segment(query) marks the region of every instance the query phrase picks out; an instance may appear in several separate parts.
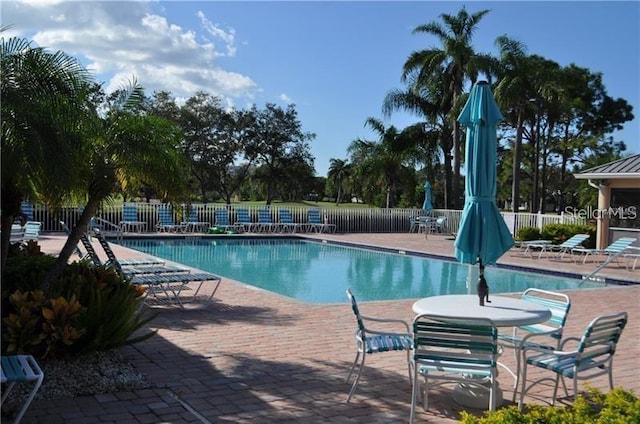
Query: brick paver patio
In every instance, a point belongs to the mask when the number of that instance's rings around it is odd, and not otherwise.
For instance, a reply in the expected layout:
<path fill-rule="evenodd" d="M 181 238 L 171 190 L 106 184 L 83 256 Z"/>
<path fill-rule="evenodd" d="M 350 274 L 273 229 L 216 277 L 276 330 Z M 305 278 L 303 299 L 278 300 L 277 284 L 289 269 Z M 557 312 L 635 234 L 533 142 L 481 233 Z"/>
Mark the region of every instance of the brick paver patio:
<path fill-rule="evenodd" d="M 186 310 L 159 307 L 160 315 L 149 326 L 158 330 L 158 335 L 142 343 L 122 349 L 129 361 L 155 384 L 152 389 L 57 400 L 35 400 L 24 418 L 24 423 L 342 423 L 395 423 L 408 421 L 411 389 L 407 376 L 403 353 L 369 357 L 359 388 L 351 402 L 344 403 L 349 386 L 344 380 L 355 354 L 353 338 L 355 322 L 346 298 L 344 303 L 329 305 L 310 305 L 224 279 L 213 304 L 188 306 Z M 597 315 L 622 310 L 629 312 L 629 324 L 623 334 L 614 363 L 615 384 L 640 393 L 640 372 L 637 365 L 640 354 L 640 284 L 592 290 L 569 291 L 572 307 L 565 332 L 567 336 L 580 335 L 589 321 Z M 452 256 L 454 242 L 447 236 L 410 234 L 341 234 L 313 236 L 344 241 Z M 418 422 L 456 423 L 462 408 L 451 400 L 451 385 L 430 391 L 430 411 L 418 407 Z M 509 251 L 499 263 L 583 273 L 596 266 L 523 257 Z M 415 299 L 398 301 L 360 302 L 363 314 L 412 320 L 411 306 Z M 613 277 L 640 282 L 640 271 L 629 271 L 612 265 L 606 270 Z M 41 241 L 44 251 L 55 252 L 61 248 L 63 236 L 45 235 Z M 541 386 L 526 398 L 527 402 L 549 403 L 550 386 Z M 506 400 L 511 398 L 513 379 L 503 371 L 499 378 Z M 591 381 L 593 387 L 607 389 L 606 377 Z M 123 257 L 137 254 L 116 246 L 116 253 Z M 505 355 L 504 362 L 514 366 L 512 355 Z"/>

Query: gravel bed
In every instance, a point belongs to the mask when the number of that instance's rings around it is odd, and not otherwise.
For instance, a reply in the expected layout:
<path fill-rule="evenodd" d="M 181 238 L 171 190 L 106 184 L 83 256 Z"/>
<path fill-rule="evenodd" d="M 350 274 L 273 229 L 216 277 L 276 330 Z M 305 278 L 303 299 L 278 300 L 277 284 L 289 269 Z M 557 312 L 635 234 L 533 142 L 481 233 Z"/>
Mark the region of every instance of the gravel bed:
<path fill-rule="evenodd" d="M 63 360 L 42 360 L 38 361 L 45 375 L 43 383 L 35 398 L 36 399 L 57 399 L 129 391 L 154 387 L 152 383 L 142 374 L 129 364 L 121 353 L 116 350 L 111 350 L 104 352 L 97 352 Z M 12 415 L 21 404 L 32 386 L 28 384 L 17 384 L 2 407 L 3 416 Z"/>

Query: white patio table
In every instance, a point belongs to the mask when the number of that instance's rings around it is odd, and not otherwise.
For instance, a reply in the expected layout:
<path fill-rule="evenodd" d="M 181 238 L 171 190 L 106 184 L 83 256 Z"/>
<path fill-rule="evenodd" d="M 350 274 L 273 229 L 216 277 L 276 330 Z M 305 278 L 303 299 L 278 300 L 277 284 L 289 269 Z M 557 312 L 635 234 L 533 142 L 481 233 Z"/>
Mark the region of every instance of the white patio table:
<path fill-rule="evenodd" d="M 551 318 L 551 311 L 543 306 L 519 299 L 502 296 L 489 296 L 490 303 L 485 303 L 485 306 L 480 306 L 478 295 L 447 295 L 427 297 L 416 301 L 413 305 L 413 311 L 417 314 L 427 314 L 440 315 L 463 321 L 468 318 L 487 318 L 492 320 L 496 327 L 510 327 L 534 324 L 544 322 Z M 489 399 L 487 390 L 483 390 L 471 385 L 461 383 L 455 388 L 453 398 L 459 405 L 480 409 L 488 409 Z M 497 406 L 503 401 L 501 391 L 498 387 L 497 394 Z"/>

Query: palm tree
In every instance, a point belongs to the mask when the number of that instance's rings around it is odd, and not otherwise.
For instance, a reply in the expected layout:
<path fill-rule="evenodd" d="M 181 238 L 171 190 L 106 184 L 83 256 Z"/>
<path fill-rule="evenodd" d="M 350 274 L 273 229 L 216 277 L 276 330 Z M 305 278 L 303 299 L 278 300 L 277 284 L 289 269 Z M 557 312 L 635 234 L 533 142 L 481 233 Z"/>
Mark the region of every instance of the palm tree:
<path fill-rule="evenodd" d="M 78 61 L 62 52 L 49 52 L 44 49 L 32 46 L 29 40 L 3 37 L 0 41 L 0 60 L 2 133 L 1 140 L 2 149 L 1 192 L 2 201 L 1 222 L 2 233 L 1 248 L 1 266 L 4 266 L 8 250 L 11 226 L 20 209 L 20 204 L 24 199 L 37 200 L 38 186 L 57 191 L 77 180 L 78 174 L 74 165 L 82 159 L 82 148 L 84 141 L 84 126 L 80 125 L 93 113 L 87 108 L 88 90 L 91 78 Z"/>
<path fill-rule="evenodd" d="M 522 143 L 526 109 L 529 109 L 530 101 L 535 95 L 535 90 L 532 79 L 531 62 L 526 54 L 526 48 L 522 43 L 504 36 L 500 36 L 495 40 L 500 49 L 500 69 L 495 92 L 496 101 L 504 112 L 505 121 L 516 128 L 516 133 L 513 152 L 512 187 L 512 212 L 519 212 L 520 190 L 520 169 L 522 153 Z"/>
<path fill-rule="evenodd" d="M 439 161 L 438 147 L 444 159 L 445 177 L 445 207 L 450 207 L 450 193 L 452 181 L 452 158 L 451 153 L 452 145 L 451 128 L 445 111 L 450 110 L 450 98 L 443 92 L 442 76 L 443 72 L 435 72 L 426 84 L 424 80 L 422 85 L 412 84 L 405 90 L 394 89 L 387 93 L 384 100 L 382 110 L 384 116 L 389 117 L 393 111 L 400 110 L 414 114 L 425 119 L 402 131 L 413 136 L 406 138 L 413 141 L 413 147 L 420 162 L 425 166 L 427 175 L 431 177 L 435 175 L 435 168 Z"/>
<path fill-rule="evenodd" d="M 354 165 L 354 170 L 363 186 L 375 189 L 376 187 L 385 192 L 385 208 L 394 207 L 397 188 L 407 173 L 407 168 L 405 164 L 411 156 L 407 150 L 406 135 L 400 132 L 393 126 L 386 127 L 379 119 L 368 117 L 365 124 L 380 136 L 379 141 L 369 141 L 358 139 L 352 142 L 348 149 L 352 157 L 351 161 Z"/>
<path fill-rule="evenodd" d="M 330 160 L 330 164 L 327 176 L 337 189 L 336 202 L 336 206 L 340 203 L 342 199 L 342 193 L 344 184 L 350 173 L 351 165 L 345 160 L 338 159 L 332 158 Z"/>
<path fill-rule="evenodd" d="M 453 127 L 453 145 L 454 179 L 451 192 L 454 206 L 459 206 L 460 192 L 460 160 L 461 156 L 460 139 L 460 126 L 456 119 L 455 113 L 460 105 L 464 84 L 468 80 L 472 83 L 476 82 L 480 72 L 484 72 L 488 78 L 495 65 L 495 60 L 488 55 L 476 54 L 471 45 L 472 38 L 479 22 L 490 10 L 483 10 L 469 15 L 464 6 L 457 15 L 441 14 L 440 17 L 444 24 L 433 22 L 415 27 L 413 34 L 424 33 L 437 37 L 441 41 L 442 48 L 435 48 L 415 51 L 410 54 L 403 66 L 402 80 L 415 76 L 415 83 L 419 86 L 424 84 L 431 79 L 434 72 L 443 69 L 443 89 L 451 98 L 451 108 L 445 112 Z"/>

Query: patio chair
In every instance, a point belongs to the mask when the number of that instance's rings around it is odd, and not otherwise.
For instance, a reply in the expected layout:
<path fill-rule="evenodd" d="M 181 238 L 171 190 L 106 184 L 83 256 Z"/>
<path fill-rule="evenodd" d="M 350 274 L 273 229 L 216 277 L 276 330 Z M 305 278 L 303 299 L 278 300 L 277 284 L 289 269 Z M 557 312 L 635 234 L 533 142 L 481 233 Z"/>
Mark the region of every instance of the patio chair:
<path fill-rule="evenodd" d="M 236 227 L 242 232 L 248 232 L 252 230 L 254 225 L 251 219 L 248 209 L 244 208 L 237 208 L 236 211 L 237 219 L 235 223 Z"/>
<path fill-rule="evenodd" d="M 518 407 L 522 409 L 525 395 L 532 387 L 541 382 L 550 380 L 554 381 L 554 388 L 552 398 L 552 405 L 555 405 L 559 380 L 562 380 L 565 395 L 569 396 L 564 378 L 571 378 L 573 382 L 573 397 L 577 395 L 577 380 L 587 380 L 602 375 L 608 375 L 609 387 L 613 389 L 612 363 L 617 344 L 628 319 L 626 311 L 599 316 L 590 322 L 581 338 L 573 337 L 565 338 L 557 350 L 543 347 L 530 346 L 525 349 L 523 357 L 522 385 Z M 527 373 L 529 365 L 555 373 L 555 377 L 544 377 L 534 381 L 527 387 Z M 567 344 L 578 342 L 577 348 L 573 350 L 565 350 Z"/>
<path fill-rule="evenodd" d="M 307 224 L 309 231 L 318 233 L 329 232 L 336 232 L 336 224 L 330 224 L 326 218 L 323 221 L 321 218 L 319 209 L 314 208 L 308 210 L 308 222 Z"/>
<path fill-rule="evenodd" d="M 159 232 L 185 232 L 187 225 L 183 223 L 177 224 L 174 220 L 172 210 L 167 206 L 164 205 L 157 208 L 157 212 L 159 221 L 156 226 L 156 230 Z"/>
<path fill-rule="evenodd" d="M 215 215 L 215 223 L 216 227 L 225 231 L 232 231 L 237 229 L 239 225 L 231 224 L 229 217 L 229 213 L 227 209 L 216 209 L 214 213 Z"/>
<path fill-rule="evenodd" d="M 504 349 L 513 349 L 516 361 L 516 373 L 505 367 L 505 368 L 515 379 L 512 401 L 515 401 L 523 361 L 522 357 L 525 348 L 532 346 L 547 346 L 551 349 L 558 349 L 561 341 L 565 324 L 571 306 L 570 297 L 561 293 L 531 288 L 524 291 L 521 297 L 522 300 L 545 306 L 551 311 L 552 315 L 548 321 L 538 324 L 514 327 L 511 335 L 503 334 L 499 335 L 500 346 Z"/>
<path fill-rule="evenodd" d="M 191 206 L 187 211 L 185 206 L 185 212 L 186 220 L 182 223 L 185 227 L 185 232 L 206 232 L 211 225 L 211 223 L 207 221 L 200 221 L 198 215 L 198 210 L 195 205 L 191 205 Z"/>
<path fill-rule="evenodd" d="M 637 264 L 640 259 L 640 247 L 636 247 L 630 246 L 625 250 L 624 257 L 627 259 L 626 264 L 627 270 L 635 270 Z"/>
<path fill-rule="evenodd" d="M 34 214 L 34 209 L 33 205 L 29 202 L 23 201 L 22 203 L 21 201 L 20 211 L 22 220 L 22 224 L 23 224 L 28 221 L 35 221 Z"/>
<path fill-rule="evenodd" d="M 404 321 L 396 319 L 375 318 L 361 315 L 355 297 L 349 288 L 346 293 L 351 303 L 352 309 L 355 315 L 357 323 L 357 328 L 355 333 L 356 347 L 356 356 L 345 381 L 348 383 L 355 368 L 359 364 L 358 372 L 352 385 L 347 398 L 348 403 L 355 392 L 360 380 L 365 364 L 365 360 L 367 355 L 379 353 L 399 351 L 406 351 L 409 376 L 411 379 L 411 370 L 410 351 L 412 348 L 412 339 L 409 325 Z M 385 328 L 390 324 L 404 330 L 400 332 L 391 332 Z M 379 327 L 374 330 L 369 324 Z"/>
<path fill-rule="evenodd" d="M 281 232 L 285 232 L 296 233 L 301 226 L 300 224 L 294 222 L 290 209 L 282 208 L 279 211 L 279 228 Z"/>
<path fill-rule="evenodd" d="M 607 257 L 602 266 L 604 266 L 613 261 L 625 251 L 629 247 L 638 239 L 631 237 L 620 237 L 604 249 L 599 249 L 577 248 L 571 249 L 572 254 L 575 253 L 582 254 L 583 258 L 582 262 L 586 263 L 587 258 L 591 256 L 593 258 L 598 255 L 606 255 Z"/>
<path fill-rule="evenodd" d="M 497 368 L 499 353 L 497 340 L 498 330 L 491 320 L 484 318 L 467 318 L 463 321 L 450 317 L 426 314 L 420 314 L 413 321 L 413 384 L 410 423 L 414 421 L 416 406 L 421 394 L 424 410 L 428 409 L 428 392 L 431 387 L 449 383 L 460 383 L 477 386 L 482 390 L 489 390 L 489 410 L 495 410 L 498 396 Z M 424 388 L 421 388 L 420 377 L 424 378 Z"/>
<path fill-rule="evenodd" d="M 12 224 L 11 231 L 10 239 L 10 243 L 19 243 L 19 244 L 23 243 L 24 239 L 25 231 L 25 227 L 19 224 Z"/>
<path fill-rule="evenodd" d="M 0 361 L 1 365 L 0 370 L 0 383 L 6 386 L 3 391 L 0 403 L 0 407 L 3 404 L 17 383 L 29 382 L 34 384 L 31 389 L 14 419 L 13 423 L 16 424 L 20 422 L 42 384 L 44 377 L 44 373 L 32 355 L 11 355 L 9 356 L 1 356 Z"/>
<path fill-rule="evenodd" d="M 543 243 L 538 247 L 540 248 L 539 259 L 545 252 L 554 253 L 558 253 L 554 258 L 559 260 L 563 258 L 565 254 L 571 255 L 573 249 L 581 248 L 583 243 L 591 237 L 587 234 L 576 234 L 571 237 L 562 243 L 558 245 L 551 244 L 547 243 Z M 535 246 L 535 243 L 531 245 Z"/>
<path fill-rule="evenodd" d="M 124 203 L 122 213 L 122 219 L 119 223 L 119 230 L 122 232 L 126 232 L 130 231 L 137 232 L 141 232 L 146 229 L 147 223 L 143 221 L 138 221 L 138 213 L 137 206 L 133 204 L 128 204 Z"/>
<path fill-rule="evenodd" d="M 193 290 L 193 294 L 189 301 L 195 301 L 205 282 L 210 282 L 216 285 L 205 301 L 211 301 L 221 283 L 221 277 L 211 273 L 201 272 L 192 272 L 188 268 L 166 266 L 160 267 L 145 266 L 138 268 L 123 268 L 103 235 L 98 230 L 95 235 L 109 259 L 107 265 L 112 264 L 119 273 L 130 279 L 131 284 L 143 285 L 147 288 L 146 296 L 163 303 L 176 303 L 183 309 L 185 303 L 180 296 L 183 291 Z M 189 285 L 192 283 L 196 284 L 196 288 L 192 289 Z"/>
<path fill-rule="evenodd" d="M 41 222 L 33 221 L 27 221 L 24 227 L 24 233 L 23 240 L 26 241 L 32 240 L 37 241 L 39 237 L 40 231 L 42 224 Z"/>
<path fill-rule="evenodd" d="M 269 208 L 259 208 L 258 211 L 258 221 L 255 226 L 258 232 L 273 232 L 277 231 L 280 227 L 278 223 L 273 222 L 271 216 L 271 212 Z"/>

